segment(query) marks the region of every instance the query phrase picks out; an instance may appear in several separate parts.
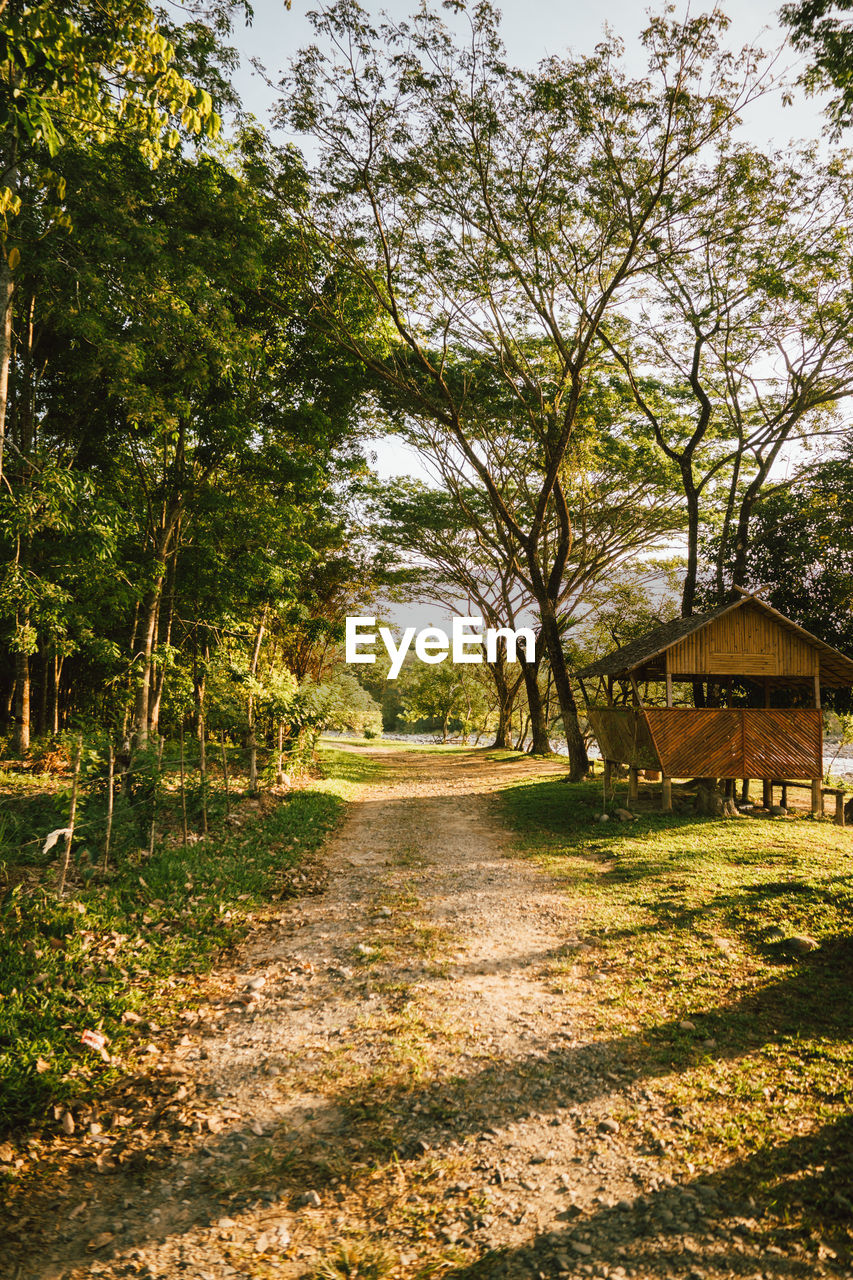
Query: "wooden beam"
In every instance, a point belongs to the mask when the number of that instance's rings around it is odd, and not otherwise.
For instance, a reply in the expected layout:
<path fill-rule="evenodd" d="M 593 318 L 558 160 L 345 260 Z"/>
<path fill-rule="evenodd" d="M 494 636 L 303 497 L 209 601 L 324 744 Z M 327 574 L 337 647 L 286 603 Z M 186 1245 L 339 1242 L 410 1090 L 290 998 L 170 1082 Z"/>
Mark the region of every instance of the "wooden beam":
<path fill-rule="evenodd" d="M 673 682 L 671 673 L 667 670 L 666 677 L 666 703 L 667 707 L 673 707 Z"/>
<path fill-rule="evenodd" d="M 671 778 L 667 776 L 662 776 L 662 812 L 672 812 L 672 785 Z"/>
<path fill-rule="evenodd" d="M 772 781 L 766 778 L 762 780 L 763 786 L 763 804 L 765 808 L 769 808 L 772 803 Z"/>
<path fill-rule="evenodd" d="M 814 815 L 819 817 L 823 815 L 823 805 L 822 782 L 822 778 L 814 778 L 812 782 L 811 792 L 812 796 L 811 801 L 811 808 Z"/>
<path fill-rule="evenodd" d="M 612 782 L 613 762 L 605 758 L 604 763 L 604 777 L 603 781 L 605 798 L 609 798 L 612 793 Z"/>
<path fill-rule="evenodd" d="M 638 787 L 638 768 L 631 766 L 629 769 L 629 803 L 635 803 L 638 799 L 639 788 Z"/>
<path fill-rule="evenodd" d="M 641 701 L 638 685 L 636 679 L 632 672 L 630 676 L 631 685 L 634 696 L 636 706 L 638 707 L 642 706 L 642 699 Z"/>

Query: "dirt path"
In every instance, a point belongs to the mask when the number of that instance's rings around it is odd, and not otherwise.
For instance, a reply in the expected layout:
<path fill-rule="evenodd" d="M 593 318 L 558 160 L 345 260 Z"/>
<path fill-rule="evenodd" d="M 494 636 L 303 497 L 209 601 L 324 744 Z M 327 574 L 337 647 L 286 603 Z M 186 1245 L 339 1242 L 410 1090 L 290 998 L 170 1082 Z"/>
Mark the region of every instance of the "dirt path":
<path fill-rule="evenodd" d="M 663 1117 L 657 1151 L 638 1144 L 630 1116 L 655 1117 L 655 1095 L 614 1041 L 595 1035 L 596 1009 L 607 985 L 582 930 L 582 907 L 533 863 L 513 856 L 488 794 L 511 778 L 543 773 L 542 764 L 489 761 L 484 753 L 422 754 L 374 749 L 390 771 L 384 784 L 367 787 L 325 855 L 325 889 L 286 906 L 277 925 L 251 938 L 183 1038 L 160 1054 L 146 1121 L 124 1136 L 124 1153 L 117 1164 L 111 1144 L 124 1116 L 79 1141 L 79 1176 L 57 1183 L 13 1237 L 10 1276 L 23 1280 L 90 1276 L 195 1277 L 398 1276 L 638 1277 L 809 1276 L 824 1274 L 822 1263 L 766 1250 L 754 1205 L 739 1203 L 726 1178 L 698 1176 L 679 1186 Z M 575 967 L 573 995 L 559 994 L 548 973 L 557 960 Z"/>

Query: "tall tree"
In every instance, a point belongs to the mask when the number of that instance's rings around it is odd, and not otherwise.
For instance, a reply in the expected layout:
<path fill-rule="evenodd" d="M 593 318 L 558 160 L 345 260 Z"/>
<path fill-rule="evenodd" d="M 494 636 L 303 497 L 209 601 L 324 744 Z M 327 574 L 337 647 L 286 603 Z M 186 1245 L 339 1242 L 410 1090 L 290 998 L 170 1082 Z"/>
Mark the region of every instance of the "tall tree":
<path fill-rule="evenodd" d="M 682 598 L 683 616 L 692 614 L 696 600 L 700 533 L 713 521 L 718 529 L 714 595 L 722 603 L 730 586 L 745 586 L 750 522 L 761 493 L 785 447 L 842 428 L 835 410 L 853 394 L 853 334 L 849 323 L 853 298 L 848 267 L 853 251 L 853 177 L 839 162 L 822 163 L 813 149 L 774 156 L 726 145 L 708 166 L 698 166 L 691 180 L 696 190 L 690 216 L 670 225 L 654 279 L 631 320 L 601 327 L 602 336 L 627 374 L 659 448 L 674 467 L 687 504 L 688 559 Z"/>
<path fill-rule="evenodd" d="M 573 778 L 583 775 L 588 764 L 563 649 L 554 596 L 571 550 L 573 531 L 560 475 L 585 387 L 599 359 L 601 324 L 657 264 L 670 222 L 684 217 L 693 196 L 688 172 L 711 140 L 733 128 L 739 110 L 760 90 L 754 55 L 735 58 L 720 50 L 721 15 L 685 20 L 655 19 L 643 36 L 651 66 L 649 78 L 632 82 L 620 68 L 618 40 L 606 39 L 589 58 L 551 58 L 533 73 L 509 67 L 497 33 L 498 13 L 485 1 L 470 11 L 471 37 L 458 46 L 437 15 L 423 7 L 409 22 L 373 24 L 355 0 L 341 0 L 313 19 L 328 52 L 313 46 L 296 58 L 281 118 L 313 137 L 319 149 L 313 210 L 305 229 L 330 245 L 328 279 L 315 296 L 314 319 L 453 441 L 494 508 L 510 553 L 523 558 L 535 593 L 567 738 Z M 473 354 L 517 402 L 516 420 L 540 452 L 541 478 L 529 519 L 524 525 L 506 503 L 493 469 L 505 435 L 496 440 L 477 415 L 478 387 L 467 375 Z M 380 344 L 353 333 L 339 305 L 336 284 L 355 276 L 386 319 Z M 540 556 L 543 529 L 553 519 L 560 533 L 543 568 Z"/>

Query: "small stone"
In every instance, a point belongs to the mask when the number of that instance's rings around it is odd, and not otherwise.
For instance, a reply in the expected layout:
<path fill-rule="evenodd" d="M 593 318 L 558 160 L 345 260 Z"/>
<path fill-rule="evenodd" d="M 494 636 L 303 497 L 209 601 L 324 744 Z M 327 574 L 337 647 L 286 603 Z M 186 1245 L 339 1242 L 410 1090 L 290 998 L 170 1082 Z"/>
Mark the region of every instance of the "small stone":
<path fill-rule="evenodd" d="M 104 1231 L 88 1242 L 87 1249 L 94 1252 L 107 1246 L 114 1238 L 114 1234 L 108 1231 Z"/>
<path fill-rule="evenodd" d="M 72 1135 L 75 1131 L 75 1123 L 72 1114 L 67 1110 L 63 1115 L 61 1121 L 61 1126 L 64 1132 L 68 1135 Z"/>
<path fill-rule="evenodd" d="M 392 916 L 392 911 L 390 907 L 384 906 L 378 909 L 377 915 L 387 918 Z"/>
<path fill-rule="evenodd" d="M 786 806 L 776 804 L 772 804 L 769 808 L 769 813 L 773 816 L 786 816 L 788 811 Z"/>
<path fill-rule="evenodd" d="M 250 979 L 246 985 L 250 991 L 260 991 L 266 984 L 266 978 L 262 975 L 257 975 Z"/>
<path fill-rule="evenodd" d="M 605 812 L 598 815 L 597 822 L 604 823 L 609 821 L 609 814 Z"/>
<path fill-rule="evenodd" d="M 0 1144 L 0 1162 L 8 1164 L 13 1162 L 15 1158 L 15 1149 L 8 1143 Z"/>
<path fill-rule="evenodd" d="M 820 945 L 813 937 L 806 935 L 793 935 L 783 940 L 782 947 L 791 954 L 800 955 L 806 954 L 818 950 Z"/>
<path fill-rule="evenodd" d="M 716 1038 L 710 1037 L 702 1041 L 703 1046 L 710 1049 L 716 1047 L 717 1043 Z"/>
<path fill-rule="evenodd" d="M 592 1254 L 592 1247 L 585 1243 L 578 1241 L 570 1241 L 571 1246 L 577 1254 L 584 1256 L 588 1256 Z"/>
<path fill-rule="evenodd" d="M 319 1195 L 316 1191 L 312 1190 L 303 1193 L 298 1199 L 298 1204 L 303 1207 L 320 1207 L 321 1203 L 321 1199 Z"/>
<path fill-rule="evenodd" d="M 785 935 L 784 931 L 776 925 L 767 930 L 764 936 L 764 940 L 768 943 L 773 943 L 780 942 L 784 939 Z"/>
<path fill-rule="evenodd" d="M 619 1133 L 620 1129 L 619 1123 L 615 1119 L 609 1118 L 605 1118 L 599 1122 L 598 1127 L 600 1131 L 613 1134 Z"/>
<path fill-rule="evenodd" d="M 636 820 L 634 814 L 623 808 L 618 808 L 614 811 L 614 815 L 617 820 L 621 822 L 627 822 Z"/>
<path fill-rule="evenodd" d="M 692 1032 L 696 1030 L 695 1024 L 689 1020 L 683 1020 L 678 1023 L 678 1029 L 684 1032 Z"/>

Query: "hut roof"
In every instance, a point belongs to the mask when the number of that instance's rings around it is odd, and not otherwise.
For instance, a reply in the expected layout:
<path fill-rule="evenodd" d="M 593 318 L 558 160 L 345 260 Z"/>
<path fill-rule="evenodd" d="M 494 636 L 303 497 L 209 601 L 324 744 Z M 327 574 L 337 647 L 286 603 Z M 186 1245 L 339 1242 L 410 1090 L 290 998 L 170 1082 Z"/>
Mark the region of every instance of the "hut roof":
<path fill-rule="evenodd" d="M 820 680 L 823 685 L 838 687 L 853 685 L 853 661 L 777 611 L 757 596 L 744 594 L 742 598 L 702 614 L 673 620 L 654 629 L 643 636 L 617 649 L 577 672 L 580 677 L 611 676 L 626 676 L 651 663 L 676 643 L 726 614 L 748 604 L 756 607 L 769 616 L 781 627 L 796 634 L 820 654 Z"/>

